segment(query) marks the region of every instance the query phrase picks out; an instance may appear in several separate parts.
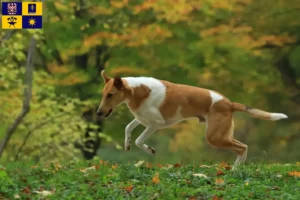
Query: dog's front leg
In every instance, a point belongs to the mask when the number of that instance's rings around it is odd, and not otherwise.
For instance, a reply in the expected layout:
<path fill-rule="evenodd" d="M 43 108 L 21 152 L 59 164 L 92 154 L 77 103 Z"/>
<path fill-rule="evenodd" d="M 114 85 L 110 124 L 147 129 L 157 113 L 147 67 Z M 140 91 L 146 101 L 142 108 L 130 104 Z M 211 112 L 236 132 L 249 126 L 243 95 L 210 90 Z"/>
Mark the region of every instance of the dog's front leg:
<path fill-rule="evenodd" d="M 138 120 L 135 119 L 127 125 L 125 131 L 125 150 L 128 150 L 126 151 L 130 150 L 131 144 L 131 133 L 133 129 L 137 127 L 140 123 Z"/>
<path fill-rule="evenodd" d="M 148 137 L 152 134 L 157 130 L 157 128 L 152 126 L 150 126 L 146 128 L 141 135 L 137 138 L 135 142 L 136 146 L 137 146 L 142 149 L 148 153 L 152 155 L 155 155 L 155 149 L 145 144 L 144 143 L 144 142 L 147 138 Z"/>

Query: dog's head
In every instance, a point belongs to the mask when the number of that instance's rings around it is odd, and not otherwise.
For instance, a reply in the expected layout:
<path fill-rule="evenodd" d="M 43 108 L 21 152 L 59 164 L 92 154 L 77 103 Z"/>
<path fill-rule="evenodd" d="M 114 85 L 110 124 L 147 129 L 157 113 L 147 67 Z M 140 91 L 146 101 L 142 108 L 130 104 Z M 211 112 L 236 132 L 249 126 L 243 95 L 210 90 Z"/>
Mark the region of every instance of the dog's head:
<path fill-rule="evenodd" d="M 118 76 L 111 78 L 106 75 L 104 70 L 101 70 L 101 75 L 103 79 L 105 84 L 102 95 L 102 100 L 100 105 L 97 111 L 97 115 L 106 117 L 110 116 L 114 108 L 124 101 L 125 99 L 125 87 L 123 82 L 121 78 Z"/>

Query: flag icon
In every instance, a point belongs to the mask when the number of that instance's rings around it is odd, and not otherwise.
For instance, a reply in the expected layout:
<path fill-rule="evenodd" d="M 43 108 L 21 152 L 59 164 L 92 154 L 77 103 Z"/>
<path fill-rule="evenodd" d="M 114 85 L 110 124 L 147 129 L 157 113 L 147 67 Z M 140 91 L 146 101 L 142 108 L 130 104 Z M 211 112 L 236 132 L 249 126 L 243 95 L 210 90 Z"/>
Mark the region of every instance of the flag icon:
<path fill-rule="evenodd" d="M 2 2 L 2 15 L 22 15 L 22 2 Z"/>
<path fill-rule="evenodd" d="M 22 28 L 25 29 L 41 29 L 42 27 L 42 16 L 23 16 L 22 23 Z"/>
<path fill-rule="evenodd" d="M 2 29 L 22 29 L 22 16 L 12 16 L 8 15 L 6 16 L 2 16 Z"/>
<path fill-rule="evenodd" d="M 1 6 L 0 11 L 1 9 L 2 13 L 0 13 L 1 25 L 2 25 L 1 29 L 42 29 L 42 21 L 43 7 L 43 3 L 41 2 L 15 2 L 11 1 L 13 2 L 1 2 Z"/>
<path fill-rule="evenodd" d="M 28 4 L 28 13 L 31 14 L 36 14 L 36 4 Z"/>
<path fill-rule="evenodd" d="M 37 16 L 41 16 L 42 14 L 43 6 L 42 2 L 22 2 L 22 16 L 32 15 Z"/>

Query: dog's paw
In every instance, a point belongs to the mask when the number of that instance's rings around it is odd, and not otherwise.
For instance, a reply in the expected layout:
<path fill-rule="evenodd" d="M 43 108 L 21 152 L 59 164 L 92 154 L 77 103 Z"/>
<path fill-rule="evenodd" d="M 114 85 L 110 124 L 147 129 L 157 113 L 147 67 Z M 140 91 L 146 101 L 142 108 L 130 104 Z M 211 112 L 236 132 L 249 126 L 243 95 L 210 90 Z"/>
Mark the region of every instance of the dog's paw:
<path fill-rule="evenodd" d="M 147 147 L 149 151 L 149 152 L 151 155 L 155 155 L 156 154 L 156 150 L 153 148 L 149 146 Z"/>
<path fill-rule="evenodd" d="M 130 150 L 131 146 L 131 138 L 129 137 L 125 139 L 125 143 L 124 147 L 125 145 L 125 150 L 128 151 Z"/>

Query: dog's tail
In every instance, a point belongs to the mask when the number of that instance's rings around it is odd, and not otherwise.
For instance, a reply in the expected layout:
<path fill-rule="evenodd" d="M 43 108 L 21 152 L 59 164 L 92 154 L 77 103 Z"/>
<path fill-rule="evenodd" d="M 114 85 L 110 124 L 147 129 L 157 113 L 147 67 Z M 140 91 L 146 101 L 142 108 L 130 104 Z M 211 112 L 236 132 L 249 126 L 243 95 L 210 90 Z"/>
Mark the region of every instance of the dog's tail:
<path fill-rule="evenodd" d="M 238 111 L 245 112 L 252 116 L 253 117 L 262 119 L 266 120 L 270 120 L 274 121 L 282 119 L 288 118 L 288 116 L 284 114 L 280 113 L 272 113 L 264 111 L 254 108 L 249 107 L 242 104 L 236 102 L 232 102 L 232 107 L 233 111 Z"/>

